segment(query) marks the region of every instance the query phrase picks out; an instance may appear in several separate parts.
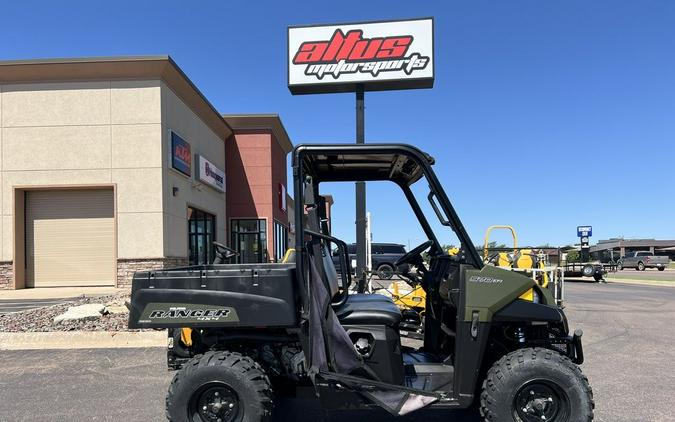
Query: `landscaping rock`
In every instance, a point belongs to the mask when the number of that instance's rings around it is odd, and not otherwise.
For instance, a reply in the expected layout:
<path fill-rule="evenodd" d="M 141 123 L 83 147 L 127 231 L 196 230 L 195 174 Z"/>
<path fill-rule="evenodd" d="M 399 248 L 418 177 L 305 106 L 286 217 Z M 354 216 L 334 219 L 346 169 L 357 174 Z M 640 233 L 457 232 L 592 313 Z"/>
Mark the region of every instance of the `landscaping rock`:
<path fill-rule="evenodd" d="M 106 314 L 121 314 L 128 313 L 129 311 L 127 307 L 123 305 L 106 305 L 105 309 L 103 313 Z"/>
<path fill-rule="evenodd" d="M 120 313 L 111 312 L 94 319 L 84 320 L 72 320 L 55 323 L 54 318 L 66 312 L 71 307 L 88 304 L 106 304 L 107 307 L 122 306 L 129 300 L 129 291 L 109 295 L 80 297 L 69 300 L 65 303 L 8 314 L 0 315 L 0 332 L 43 332 L 66 331 L 140 331 L 128 329 L 128 312 Z"/>
<path fill-rule="evenodd" d="M 105 308 L 104 304 L 86 304 L 77 306 L 69 307 L 65 313 L 59 315 L 54 318 L 54 323 L 62 323 L 72 321 L 84 321 L 97 319 L 101 317 Z"/>

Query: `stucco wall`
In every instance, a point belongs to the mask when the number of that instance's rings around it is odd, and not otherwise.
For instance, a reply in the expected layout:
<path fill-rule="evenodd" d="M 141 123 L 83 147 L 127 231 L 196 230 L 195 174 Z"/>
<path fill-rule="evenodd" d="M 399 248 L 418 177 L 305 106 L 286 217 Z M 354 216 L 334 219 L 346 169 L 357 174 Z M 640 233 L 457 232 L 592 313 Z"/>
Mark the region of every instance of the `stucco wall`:
<path fill-rule="evenodd" d="M 164 163 L 163 177 L 165 186 L 163 199 L 164 239 L 164 256 L 171 257 L 186 258 L 188 254 L 187 233 L 187 209 L 188 205 L 216 215 L 216 240 L 226 243 L 226 195 L 207 185 L 198 183 L 195 175 L 198 170 L 195 155 L 201 155 L 225 172 L 225 141 L 213 132 L 197 115 L 193 113 L 177 95 L 162 82 L 161 87 L 162 141 L 162 159 Z M 174 131 L 190 144 L 193 158 L 191 179 L 171 168 L 171 146 L 170 131 Z M 173 196 L 173 187 L 178 188 L 177 196 Z"/>
<path fill-rule="evenodd" d="M 146 81 L 117 81 L 16 84 L 0 86 L 0 207 L 2 211 L 2 246 L 1 261 L 13 261 L 13 186 L 32 186 L 117 184 L 118 258 L 146 258 L 163 256 L 162 161 L 161 89 L 159 80 Z"/>

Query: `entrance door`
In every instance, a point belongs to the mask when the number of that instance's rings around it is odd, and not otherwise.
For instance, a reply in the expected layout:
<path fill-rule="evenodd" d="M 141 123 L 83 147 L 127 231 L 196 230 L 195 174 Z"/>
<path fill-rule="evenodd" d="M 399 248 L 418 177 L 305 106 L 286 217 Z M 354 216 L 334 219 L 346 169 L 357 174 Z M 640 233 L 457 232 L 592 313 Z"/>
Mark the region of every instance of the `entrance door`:
<path fill-rule="evenodd" d="M 260 263 L 267 262 L 268 258 L 266 247 L 267 242 L 266 231 L 266 220 L 262 219 L 233 219 L 231 222 L 232 245 L 239 255 L 236 258 L 237 263 Z"/>
<path fill-rule="evenodd" d="M 64 190 L 27 191 L 25 197 L 25 213 L 26 286 L 31 287 L 98 286 L 114 286 L 116 269 L 115 258 L 115 233 L 113 189 L 75 189 Z"/>
<path fill-rule="evenodd" d="M 215 257 L 215 250 L 213 246 L 213 241 L 215 241 L 215 223 L 216 219 L 215 215 L 194 208 L 188 207 L 188 233 L 189 265 L 204 265 L 212 263 Z"/>

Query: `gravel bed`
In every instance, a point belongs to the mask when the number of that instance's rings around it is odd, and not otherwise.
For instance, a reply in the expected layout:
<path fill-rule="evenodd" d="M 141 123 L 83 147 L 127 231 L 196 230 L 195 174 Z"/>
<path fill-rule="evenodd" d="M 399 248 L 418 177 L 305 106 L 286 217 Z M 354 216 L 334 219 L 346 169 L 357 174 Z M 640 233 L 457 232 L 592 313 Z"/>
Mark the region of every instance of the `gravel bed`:
<path fill-rule="evenodd" d="M 9 314 L 0 315 L 0 332 L 42 332 L 65 331 L 142 331 L 127 329 L 129 312 L 106 314 L 94 320 L 88 320 L 70 321 L 57 324 L 53 322 L 54 317 L 67 311 L 68 307 L 93 303 L 116 307 L 123 306 L 129 299 L 129 293 L 120 293 L 111 295 L 77 298 L 62 304 L 55 305 Z"/>

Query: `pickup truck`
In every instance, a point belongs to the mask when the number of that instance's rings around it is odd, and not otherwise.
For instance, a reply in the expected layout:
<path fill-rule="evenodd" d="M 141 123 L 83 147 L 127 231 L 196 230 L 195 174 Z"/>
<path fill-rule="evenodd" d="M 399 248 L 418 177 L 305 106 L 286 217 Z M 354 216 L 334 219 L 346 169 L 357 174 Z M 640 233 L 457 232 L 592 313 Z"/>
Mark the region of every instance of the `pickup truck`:
<path fill-rule="evenodd" d="M 667 256 L 656 256 L 652 253 L 648 251 L 637 251 L 629 254 L 622 258 L 619 263 L 619 269 L 629 268 L 633 268 L 639 271 L 643 271 L 648 268 L 656 268 L 660 271 L 664 271 L 668 266 L 670 261 Z"/>
<path fill-rule="evenodd" d="M 379 278 L 384 279 L 391 279 L 397 271 L 403 271 L 408 265 L 404 265 L 398 268 L 393 264 L 406 253 L 405 246 L 400 244 L 386 243 L 371 243 L 372 268 Z M 352 262 L 352 271 L 355 267 L 356 253 L 356 244 L 348 244 L 347 251 Z M 333 261 L 335 262 L 336 268 L 340 268 L 338 250 L 333 250 Z"/>

